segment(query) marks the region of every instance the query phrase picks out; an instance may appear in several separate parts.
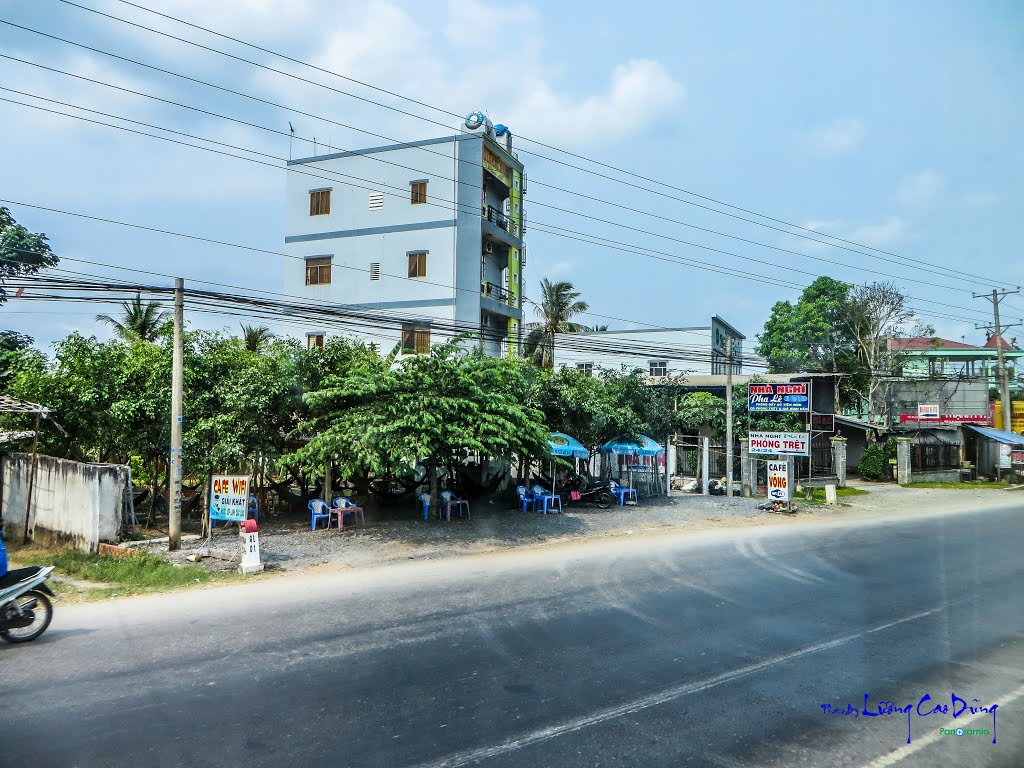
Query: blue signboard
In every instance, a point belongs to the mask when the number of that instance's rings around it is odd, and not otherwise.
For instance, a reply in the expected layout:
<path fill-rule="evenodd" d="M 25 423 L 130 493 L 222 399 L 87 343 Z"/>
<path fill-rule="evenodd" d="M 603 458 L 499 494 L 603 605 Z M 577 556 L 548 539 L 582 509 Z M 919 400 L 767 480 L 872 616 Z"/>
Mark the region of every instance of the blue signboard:
<path fill-rule="evenodd" d="M 753 412 L 809 412 L 809 383 L 750 383 L 748 387 L 748 411 Z"/>

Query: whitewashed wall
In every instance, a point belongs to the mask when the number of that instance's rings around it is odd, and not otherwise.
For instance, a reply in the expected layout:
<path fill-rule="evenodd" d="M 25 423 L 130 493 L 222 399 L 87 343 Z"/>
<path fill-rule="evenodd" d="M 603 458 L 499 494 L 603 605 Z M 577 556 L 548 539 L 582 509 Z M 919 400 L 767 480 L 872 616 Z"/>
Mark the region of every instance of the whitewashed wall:
<path fill-rule="evenodd" d="M 132 501 L 129 468 L 121 465 L 87 464 L 40 455 L 37 462 L 29 525 L 30 538 L 35 542 L 47 546 L 68 546 L 89 552 L 96 552 L 100 541 L 117 543 L 122 520 Z M 2 479 L 2 508 L 5 538 L 20 540 L 24 530 L 28 493 L 31 456 L 13 452 L 4 456 L 0 462 L 0 475 Z"/>

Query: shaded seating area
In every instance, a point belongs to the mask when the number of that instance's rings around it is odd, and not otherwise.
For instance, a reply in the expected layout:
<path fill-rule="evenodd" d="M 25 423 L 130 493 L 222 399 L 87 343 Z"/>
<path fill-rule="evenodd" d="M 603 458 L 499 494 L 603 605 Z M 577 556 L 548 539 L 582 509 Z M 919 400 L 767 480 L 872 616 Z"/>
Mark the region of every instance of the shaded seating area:
<path fill-rule="evenodd" d="M 439 517 L 443 511 L 446 520 L 450 521 L 452 508 L 454 507 L 458 510 L 460 518 L 464 508 L 467 518 L 471 519 L 470 509 L 468 501 L 455 495 L 449 490 L 445 490 L 440 493 L 441 504 L 439 510 Z"/>
<path fill-rule="evenodd" d="M 614 483 L 613 491 L 620 505 L 624 505 L 627 497 L 636 503 L 640 497 L 660 495 L 664 492 L 664 472 L 665 448 L 651 438 L 641 435 L 634 440 L 623 436 L 609 441 L 601 447 L 602 456 L 606 458 L 602 463 L 602 476 Z"/>

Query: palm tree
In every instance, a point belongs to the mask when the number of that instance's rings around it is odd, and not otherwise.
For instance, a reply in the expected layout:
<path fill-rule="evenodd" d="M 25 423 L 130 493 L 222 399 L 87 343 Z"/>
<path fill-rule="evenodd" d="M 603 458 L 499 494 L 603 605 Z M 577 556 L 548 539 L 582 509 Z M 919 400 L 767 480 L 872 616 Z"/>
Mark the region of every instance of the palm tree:
<path fill-rule="evenodd" d="M 105 323 L 113 327 L 117 335 L 126 340 L 140 339 L 147 342 L 153 342 L 164 330 L 169 322 L 169 312 L 161 311 L 159 303 L 155 301 L 141 302 L 141 296 L 137 293 L 133 301 L 121 303 L 122 312 L 119 320 L 105 314 L 99 314 L 95 316 L 95 321 Z"/>
<path fill-rule="evenodd" d="M 570 282 L 562 281 L 553 283 L 544 277 L 541 281 L 542 302 L 538 305 L 541 315 L 541 320 L 527 325 L 528 333 L 525 343 L 525 355 L 540 367 L 554 368 L 554 356 L 555 336 L 559 333 L 576 333 L 586 328 L 571 320 L 574 316 L 588 311 L 589 306 L 586 302 L 578 300 L 581 295 Z"/>
<path fill-rule="evenodd" d="M 596 325 L 587 329 L 591 332 L 606 332 L 609 330 L 609 326 L 606 324 L 602 324 L 600 325 Z"/>
<path fill-rule="evenodd" d="M 273 336 L 268 327 L 264 326 L 248 326 L 241 323 L 242 335 L 242 339 L 245 349 L 251 352 L 259 352 L 263 345 L 270 340 Z"/>

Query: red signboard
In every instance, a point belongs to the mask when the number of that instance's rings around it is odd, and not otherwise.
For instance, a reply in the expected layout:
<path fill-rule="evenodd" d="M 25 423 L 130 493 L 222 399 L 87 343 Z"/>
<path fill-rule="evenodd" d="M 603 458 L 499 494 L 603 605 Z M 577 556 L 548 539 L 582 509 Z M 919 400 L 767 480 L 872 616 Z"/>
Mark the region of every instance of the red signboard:
<path fill-rule="evenodd" d="M 899 419 L 900 423 L 914 422 L 925 424 L 930 423 L 934 423 L 938 424 L 943 423 L 953 424 L 958 423 L 981 424 L 988 425 L 992 423 L 991 415 L 985 414 L 941 414 L 936 418 L 921 418 L 916 414 L 900 414 Z"/>

